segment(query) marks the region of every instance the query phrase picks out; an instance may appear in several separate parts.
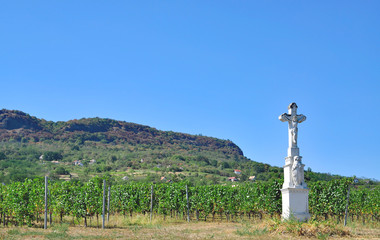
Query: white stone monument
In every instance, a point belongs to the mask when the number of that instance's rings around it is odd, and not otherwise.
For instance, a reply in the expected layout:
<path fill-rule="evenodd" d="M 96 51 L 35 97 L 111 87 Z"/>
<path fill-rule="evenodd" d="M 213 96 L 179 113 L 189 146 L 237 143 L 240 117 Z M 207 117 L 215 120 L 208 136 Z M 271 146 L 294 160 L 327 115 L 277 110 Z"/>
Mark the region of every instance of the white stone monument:
<path fill-rule="evenodd" d="M 297 145 L 298 128 L 298 124 L 306 120 L 306 116 L 301 114 L 297 116 L 297 107 L 296 103 L 291 103 L 288 107 L 288 113 L 285 113 L 279 116 L 279 120 L 283 122 L 288 121 L 288 126 L 289 142 L 288 155 L 285 159 L 284 174 L 284 182 L 282 190 L 281 188 L 282 196 L 282 217 L 284 220 L 295 219 L 301 221 L 307 221 L 310 217 L 308 206 L 308 194 L 309 190 L 304 180 L 304 164 L 302 164 L 302 158 L 299 154 L 299 149 Z"/>

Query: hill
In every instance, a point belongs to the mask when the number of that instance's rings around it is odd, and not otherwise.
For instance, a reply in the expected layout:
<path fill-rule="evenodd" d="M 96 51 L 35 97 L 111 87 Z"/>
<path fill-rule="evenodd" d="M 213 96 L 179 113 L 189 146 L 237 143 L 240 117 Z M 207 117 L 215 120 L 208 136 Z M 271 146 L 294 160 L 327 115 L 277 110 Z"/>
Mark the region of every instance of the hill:
<path fill-rule="evenodd" d="M 54 122 L 36 118 L 20 111 L 2 109 L 0 112 L 0 141 L 12 139 L 23 142 L 36 142 L 48 140 L 71 142 L 82 144 L 86 141 L 99 141 L 103 143 L 126 144 L 135 145 L 139 144 L 165 146 L 170 148 L 177 147 L 187 149 L 192 149 L 216 151 L 226 154 L 238 155 L 243 156 L 243 153 L 239 147 L 230 141 L 214 138 L 167 131 L 160 131 L 152 127 L 131 123 L 109 119 L 95 118 L 85 118 L 78 120 L 71 120 L 67 122 Z"/>
<path fill-rule="evenodd" d="M 118 180 L 124 179 L 142 181 L 176 181 L 187 180 L 199 184 L 210 184 L 226 182 L 228 177 L 235 177 L 240 181 L 248 181 L 250 176 L 255 176 L 255 180 L 282 179 L 283 173 L 282 169 L 265 164 L 252 161 L 244 156 L 242 150 L 232 141 L 197 135 L 158 130 L 149 126 L 103 118 L 86 118 L 75 120 L 54 122 L 40 119 L 20 111 L 2 109 L 0 113 L 0 181 L 7 183 L 14 180 L 22 180 L 27 177 L 42 176 L 47 174 L 52 178 L 70 179 L 71 178 L 86 179 L 92 176 L 107 174 Z M 341 177 L 328 174 L 313 173 L 309 168 L 304 177 L 309 181 L 322 180 L 328 180 Z M 242 171 L 235 173 L 235 169 Z"/>

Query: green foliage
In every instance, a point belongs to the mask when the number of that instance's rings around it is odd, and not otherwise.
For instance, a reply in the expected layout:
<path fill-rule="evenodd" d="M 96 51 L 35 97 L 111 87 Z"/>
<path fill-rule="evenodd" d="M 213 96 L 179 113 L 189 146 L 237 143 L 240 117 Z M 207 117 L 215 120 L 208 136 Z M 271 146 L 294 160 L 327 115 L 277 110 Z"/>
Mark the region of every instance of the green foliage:
<path fill-rule="evenodd" d="M 55 171 L 56 174 L 61 175 L 66 175 L 70 173 L 63 167 L 57 167 Z"/>
<path fill-rule="evenodd" d="M 58 152 L 48 151 L 49 152 L 45 152 L 43 155 L 43 159 L 47 161 L 60 160 L 63 158 L 62 154 Z"/>
<path fill-rule="evenodd" d="M 322 215 L 326 216 L 329 215 L 333 215 L 340 216 L 344 214 L 346 203 L 347 193 L 349 185 L 353 182 L 353 179 L 343 179 L 341 180 L 323 181 L 319 181 L 309 185 L 310 189 L 309 200 L 309 205 L 312 212 L 310 213 L 317 215 Z"/>
<path fill-rule="evenodd" d="M 201 186 L 194 186 L 188 185 L 189 205 L 191 213 L 197 212 L 199 216 L 206 219 L 208 215 L 224 214 L 228 217 L 244 214 L 258 214 L 279 215 L 281 211 L 281 194 L 280 190 L 282 183 L 277 181 L 259 182 L 234 186 L 213 185 Z M 65 216 L 70 215 L 81 219 L 102 214 L 103 179 L 107 179 L 107 183 L 112 182 L 108 175 L 102 178 L 95 177 L 84 183 L 76 181 L 49 181 L 50 199 L 49 211 L 61 219 Z M 37 178 L 33 180 L 28 179 L 23 182 L 14 182 L 8 185 L 0 185 L 0 211 L 6 214 L 13 223 L 32 225 L 34 220 L 43 215 L 44 207 L 44 179 Z M 329 215 L 330 216 L 342 216 L 345 210 L 347 190 L 351 180 L 344 179 L 327 182 L 318 182 L 310 186 L 309 204 L 310 212 L 314 217 Z M 111 211 L 130 216 L 134 213 L 145 213 L 150 211 L 151 195 L 151 183 L 136 183 L 114 184 L 111 188 Z M 174 214 L 183 214 L 187 211 L 186 192 L 186 181 L 168 184 L 153 184 L 153 208 L 156 213 L 165 215 Z M 366 188 L 352 189 L 352 199 L 349 206 L 351 214 L 371 216 L 379 219 L 380 187 L 370 189 Z"/>
<path fill-rule="evenodd" d="M 380 206 L 380 187 L 376 186 L 368 186 L 370 187 L 358 186 L 360 187 L 351 189 L 350 200 L 351 203 L 349 207 L 349 211 L 354 215 L 359 216 L 365 215 L 366 216 L 375 216 L 375 218 L 379 220 L 380 218 L 379 212 Z"/>

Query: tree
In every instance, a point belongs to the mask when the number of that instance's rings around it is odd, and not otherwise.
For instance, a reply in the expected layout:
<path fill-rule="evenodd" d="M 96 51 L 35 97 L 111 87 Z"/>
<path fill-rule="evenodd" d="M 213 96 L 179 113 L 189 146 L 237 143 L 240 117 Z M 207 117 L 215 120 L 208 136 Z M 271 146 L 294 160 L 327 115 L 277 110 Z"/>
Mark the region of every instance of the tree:
<path fill-rule="evenodd" d="M 111 157 L 111 162 L 114 163 L 117 159 L 117 157 L 113 155 Z"/>
<path fill-rule="evenodd" d="M 265 171 L 265 167 L 264 164 L 257 164 L 253 167 L 255 171 L 255 172 L 260 173 L 264 172 Z"/>
<path fill-rule="evenodd" d="M 228 162 L 223 161 L 223 163 L 222 161 L 220 165 L 222 169 L 229 168 L 231 168 Z"/>
<path fill-rule="evenodd" d="M 47 151 L 49 152 L 45 152 L 43 155 L 43 159 L 49 161 L 58 160 L 62 160 L 63 158 L 62 154 L 58 152 Z"/>
<path fill-rule="evenodd" d="M 66 169 L 62 167 L 57 167 L 59 168 L 56 168 L 55 172 L 57 173 L 55 174 L 62 175 L 66 175 L 70 174 Z"/>

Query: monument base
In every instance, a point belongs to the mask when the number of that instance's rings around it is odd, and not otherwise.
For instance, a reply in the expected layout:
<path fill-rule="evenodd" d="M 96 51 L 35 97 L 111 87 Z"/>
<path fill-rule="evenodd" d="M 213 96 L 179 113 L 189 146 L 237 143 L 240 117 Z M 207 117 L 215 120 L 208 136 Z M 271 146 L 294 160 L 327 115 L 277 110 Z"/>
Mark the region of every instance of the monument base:
<path fill-rule="evenodd" d="M 306 221 L 311 218 L 310 217 L 308 206 L 308 195 L 309 189 L 305 188 L 301 188 L 297 187 L 298 188 L 287 188 L 281 189 L 282 195 L 282 219 L 285 220 L 289 220 L 294 219 L 300 221 Z"/>

